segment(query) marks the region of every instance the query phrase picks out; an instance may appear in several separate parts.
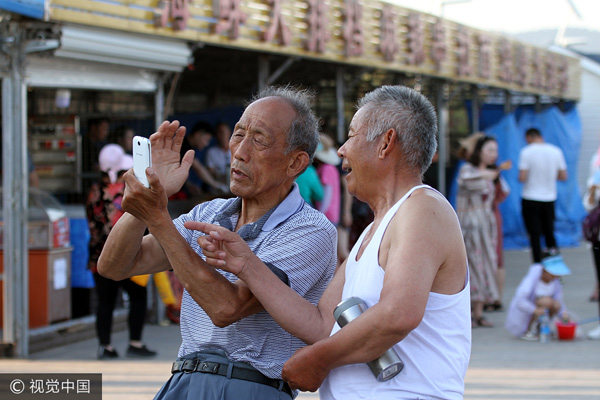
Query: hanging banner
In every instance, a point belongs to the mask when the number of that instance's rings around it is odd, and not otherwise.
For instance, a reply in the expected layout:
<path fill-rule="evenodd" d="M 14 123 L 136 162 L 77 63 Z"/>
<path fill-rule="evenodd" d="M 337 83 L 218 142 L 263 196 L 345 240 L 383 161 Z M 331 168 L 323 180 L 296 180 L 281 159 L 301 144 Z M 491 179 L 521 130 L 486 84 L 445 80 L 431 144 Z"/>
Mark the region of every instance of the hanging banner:
<path fill-rule="evenodd" d="M 362 0 L 113 0 L 109 2 L 97 0 L 50 0 L 50 20 L 90 25 L 112 29 L 166 37 L 221 46 L 377 68 L 411 74 L 420 74 L 448 80 L 572 100 L 577 100 L 580 95 L 580 67 L 577 59 L 555 53 L 494 34 L 472 28 L 428 14 L 378 1 Z"/>

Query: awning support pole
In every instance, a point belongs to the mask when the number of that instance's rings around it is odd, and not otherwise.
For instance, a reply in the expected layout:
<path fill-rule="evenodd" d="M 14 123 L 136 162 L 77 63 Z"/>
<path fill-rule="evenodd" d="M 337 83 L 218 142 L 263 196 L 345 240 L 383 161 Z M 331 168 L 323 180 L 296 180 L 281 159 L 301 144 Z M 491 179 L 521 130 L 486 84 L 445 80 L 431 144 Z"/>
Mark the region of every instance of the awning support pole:
<path fill-rule="evenodd" d="M 3 290 L 3 339 L 6 356 L 25 358 L 29 355 L 28 287 L 29 273 L 27 239 L 28 207 L 27 138 L 26 126 L 27 126 L 26 88 L 23 76 L 25 57 L 23 30 L 18 24 L 1 25 L 3 38 L 12 38 L 12 43 L 5 42 L 4 49 L 10 62 L 8 75 L 2 79 L 2 112 L 4 117 L 2 121 L 3 169 L 3 217 L 4 221 L 3 242 L 3 273 L 2 278 Z"/>
<path fill-rule="evenodd" d="M 437 188 L 440 193 L 447 195 L 446 184 L 445 178 L 446 174 L 445 170 L 447 161 L 446 152 L 446 141 L 448 117 L 448 93 L 449 89 L 447 84 L 441 82 L 438 87 L 437 101 L 438 123 L 438 188 Z"/>

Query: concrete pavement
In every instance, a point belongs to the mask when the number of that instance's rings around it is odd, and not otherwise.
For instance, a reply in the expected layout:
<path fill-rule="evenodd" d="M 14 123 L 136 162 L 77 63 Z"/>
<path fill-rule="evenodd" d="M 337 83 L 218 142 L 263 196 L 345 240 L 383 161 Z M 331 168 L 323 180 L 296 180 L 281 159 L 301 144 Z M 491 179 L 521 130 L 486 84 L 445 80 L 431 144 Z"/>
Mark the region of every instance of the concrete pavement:
<path fill-rule="evenodd" d="M 473 344 L 470 364 L 466 379 L 465 399 L 472 400 L 556 399 L 585 400 L 600 399 L 600 341 L 592 341 L 582 338 L 571 341 L 552 340 L 548 343 L 527 342 L 511 338 L 503 327 L 506 312 L 493 312 L 486 315 L 496 326 L 492 328 L 478 328 L 473 330 Z M 27 360 L 0 359 L 0 372 L 55 373 L 103 373 L 103 400 L 134 400 L 151 399 L 168 378 L 171 364 L 176 355 L 180 343 L 179 326 L 147 325 L 144 332 L 144 342 L 160 353 L 152 360 L 129 359 L 124 356 L 127 343 L 127 331 L 114 333 L 113 340 L 122 357 L 116 360 L 100 361 L 95 359 L 97 344 L 96 339 L 89 339 L 34 353 Z M 598 317 L 598 304 L 589 302 L 588 297 L 594 285 L 595 279 L 590 250 L 583 244 L 579 248 L 562 248 L 562 255 L 574 274 L 564 278 L 565 301 L 570 310 L 581 320 Z M 506 285 L 503 302 L 507 307 L 517 285 L 529 266 L 530 255 L 528 251 L 505 251 Z M 298 398 L 302 400 L 318 399 L 318 394 L 302 393 Z M 595 322 L 579 326 L 582 335 L 595 326 Z"/>
<path fill-rule="evenodd" d="M 473 330 L 473 343 L 470 363 L 466 378 L 465 400 L 543 399 L 548 400 L 556 399 L 585 400 L 600 399 L 600 342 L 581 338 L 571 341 L 552 340 L 548 343 L 528 342 L 512 338 L 503 327 L 506 312 L 487 313 L 487 317 L 497 325 L 493 328 L 478 328 Z M 598 303 L 589 303 L 588 298 L 594 286 L 595 276 L 591 252 L 585 243 L 577 248 L 566 248 L 561 250 L 565 262 L 572 269 L 572 274 L 563 278 L 565 302 L 570 311 L 580 320 L 590 319 L 598 316 Z M 504 306 L 508 306 L 517 286 L 530 264 L 530 251 L 505 251 L 506 287 L 504 294 Z M 579 330 L 581 335 L 596 326 L 597 322 L 580 325 Z"/>

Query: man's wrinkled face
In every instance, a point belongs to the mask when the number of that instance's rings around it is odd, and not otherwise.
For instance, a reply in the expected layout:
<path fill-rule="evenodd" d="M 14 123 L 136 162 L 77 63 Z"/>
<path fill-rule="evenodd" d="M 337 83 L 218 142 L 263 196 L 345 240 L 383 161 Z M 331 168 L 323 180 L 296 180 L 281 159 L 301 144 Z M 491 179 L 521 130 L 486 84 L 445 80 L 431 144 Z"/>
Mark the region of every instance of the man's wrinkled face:
<path fill-rule="evenodd" d="M 347 186 L 349 193 L 358 197 L 358 189 L 362 186 L 361 182 L 369 182 L 370 176 L 370 161 L 376 154 L 375 152 L 378 141 L 377 139 L 371 142 L 367 140 L 367 125 L 364 121 L 364 115 L 365 113 L 363 109 L 357 111 L 352 120 L 349 128 L 348 139 L 338 151 L 338 155 L 343 159 L 342 166 L 343 170 L 347 172 L 345 179 L 347 180 Z"/>
<path fill-rule="evenodd" d="M 248 106 L 234 129 L 229 145 L 232 155 L 230 188 L 233 194 L 243 198 L 267 197 L 279 193 L 282 184 L 288 179 L 287 170 L 291 156 L 285 153 L 287 144 L 286 138 L 292 122 L 296 116 L 295 110 L 284 100 L 274 97 L 268 97 L 259 100 Z"/>

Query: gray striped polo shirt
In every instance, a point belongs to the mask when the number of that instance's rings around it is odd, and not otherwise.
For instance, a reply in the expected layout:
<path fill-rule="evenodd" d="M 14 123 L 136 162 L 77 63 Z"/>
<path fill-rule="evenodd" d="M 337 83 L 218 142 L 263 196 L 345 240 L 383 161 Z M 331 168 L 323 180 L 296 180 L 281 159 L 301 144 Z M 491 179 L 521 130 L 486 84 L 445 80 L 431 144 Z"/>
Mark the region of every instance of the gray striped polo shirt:
<path fill-rule="evenodd" d="M 331 279 L 336 266 L 337 231 L 323 214 L 309 206 L 300 195 L 298 187 L 294 182 L 293 189 L 285 199 L 256 222 L 243 226 L 238 232 L 257 256 L 286 283 L 308 301 L 316 305 Z M 251 315 L 224 328 L 216 327 L 200 306 L 184 290 L 180 323 L 182 342 L 179 352 L 179 357 L 195 352 L 210 349 L 220 349 L 225 351 L 231 360 L 249 363 L 268 377 L 280 379 L 283 365 L 293 353 L 306 344 L 285 331 L 264 311 Z M 197 205 L 193 210 L 174 220 L 175 225 L 181 234 L 194 250 L 204 258 L 196 239 L 203 233 L 187 229 L 183 226 L 186 221 L 201 221 L 217 224 L 232 229 L 237 222 L 241 205 L 241 198 L 228 199 L 217 199 Z M 238 280 L 235 275 L 219 270 L 231 282 Z"/>

